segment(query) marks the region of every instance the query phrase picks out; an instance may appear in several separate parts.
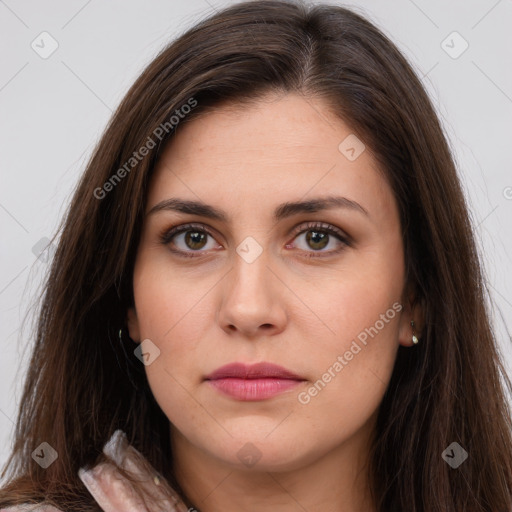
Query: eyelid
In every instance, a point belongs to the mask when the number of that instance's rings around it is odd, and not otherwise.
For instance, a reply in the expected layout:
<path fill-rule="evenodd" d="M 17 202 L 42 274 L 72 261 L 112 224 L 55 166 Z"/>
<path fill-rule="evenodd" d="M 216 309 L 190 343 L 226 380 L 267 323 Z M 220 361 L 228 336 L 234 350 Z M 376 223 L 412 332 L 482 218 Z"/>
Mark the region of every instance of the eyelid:
<path fill-rule="evenodd" d="M 174 236 L 183 232 L 190 231 L 197 229 L 198 231 L 205 232 L 215 239 L 215 235 L 211 227 L 201 223 L 187 223 L 174 226 L 170 228 L 165 228 L 159 236 L 161 243 L 168 244 Z"/>
<path fill-rule="evenodd" d="M 306 231 L 314 229 L 325 231 L 331 234 L 336 234 L 342 241 L 348 245 L 350 245 L 352 242 L 349 236 L 342 230 L 336 226 L 331 224 L 317 221 L 311 221 L 300 224 L 293 229 L 291 234 L 294 237 Z"/>

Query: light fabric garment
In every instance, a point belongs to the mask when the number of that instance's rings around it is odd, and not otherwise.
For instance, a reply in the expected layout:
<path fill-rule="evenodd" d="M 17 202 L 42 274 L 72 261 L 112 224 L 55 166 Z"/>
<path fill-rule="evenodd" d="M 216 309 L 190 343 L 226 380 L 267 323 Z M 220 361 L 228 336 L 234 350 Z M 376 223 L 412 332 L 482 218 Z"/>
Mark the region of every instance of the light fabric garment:
<path fill-rule="evenodd" d="M 81 467 L 78 473 L 80 478 L 103 511 L 108 512 L 159 512 L 163 511 L 174 512 L 186 512 L 190 510 L 181 500 L 178 495 L 150 464 L 148 460 L 137 450 L 129 444 L 125 433 L 121 430 L 116 430 L 103 448 L 103 452 L 109 460 L 100 463 L 86 471 Z M 2 509 L 1 512 L 64 512 L 56 508 L 43 503 L 35 505 L 20 505 Z M 138 482 L 134 485 L 118 472 L 119 467 L 129 471 L 137 478 Z"/>

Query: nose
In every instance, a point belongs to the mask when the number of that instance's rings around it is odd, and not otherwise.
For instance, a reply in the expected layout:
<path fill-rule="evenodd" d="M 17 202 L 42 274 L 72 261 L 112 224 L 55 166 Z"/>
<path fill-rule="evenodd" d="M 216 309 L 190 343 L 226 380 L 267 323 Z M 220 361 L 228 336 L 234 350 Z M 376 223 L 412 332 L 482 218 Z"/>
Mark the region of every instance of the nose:
<path fill-rule="evenodd" d="M 284 330 L 287 319 L 285 304 L 285 295 L 286 287 L 269 266 L 267 255 L 268 251 L 264 250 L 262 254 L 254 261 L 249 263 L 236 253 L 234 260 L 234 265 L 225 278 L 219 312 L 219 321 L 222 329 L 231 335 L 235 333 L 254 339 L 264 336 L 276 335 Z"/>

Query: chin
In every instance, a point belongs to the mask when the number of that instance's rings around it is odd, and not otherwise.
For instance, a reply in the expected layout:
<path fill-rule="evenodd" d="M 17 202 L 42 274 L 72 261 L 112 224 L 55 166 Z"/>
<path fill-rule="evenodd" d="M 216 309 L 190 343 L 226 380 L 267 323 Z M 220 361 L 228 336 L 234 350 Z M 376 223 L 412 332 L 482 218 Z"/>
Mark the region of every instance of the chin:
<path fill-rule="evenodd" d="M 312 461 L 315 457 L 313 451 L 309 451 L 304 445 L 304 440 L 296 438 L 290 433 L 284 431 L 279 434 L 268 429 L 264 435 L 246 429 L 243 435 L 238 434 L 234 437 L 217 445 L 220 449 L 216 449 L 213 455 L 238 470 L 261 472 L 290 471 L 295 470 Z"/>

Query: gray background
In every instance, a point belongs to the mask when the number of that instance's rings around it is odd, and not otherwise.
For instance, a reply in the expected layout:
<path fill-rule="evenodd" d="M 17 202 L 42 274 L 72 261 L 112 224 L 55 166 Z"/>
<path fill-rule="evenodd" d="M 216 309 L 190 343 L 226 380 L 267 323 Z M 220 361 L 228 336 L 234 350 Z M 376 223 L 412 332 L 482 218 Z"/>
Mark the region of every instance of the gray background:
<path fill-rule="evenodd" d="M 53 234 L 69 202 L 71 192 L 116 105 L 145 66 L 167 42 L 216 9 L 238 2 L 214 0 L 89 1 L 79 0 L 28 1 L 0 0 L 0 157 L 1 161 L 0 218 L 2 247 L 0 266 L 0 320 L 2 341 L 0 411 L 0 465 L 7 459 L 16 410 L 29 355 L 34 301 L 47 267 L 44 255 L 37 257 L 39 250 Z M 512 330 L 511 222 L 512 212 L 511 134 L 512 122 L 512 70 L 510 54 L 512 47 L 512 0 L 449 1 L 404 0 L 388 1 L 370 0 L 344 3 L 369 17 L 399 46 L 419 73 L 438 110 L 459 165 L 490 286 L 495 324 L 509 371 L 512 375 L 512 348 L 507 332 Z M 49 58 L 41 58 L 40 53 L 51 49 L 52 37 L 59 46 Z"/>

